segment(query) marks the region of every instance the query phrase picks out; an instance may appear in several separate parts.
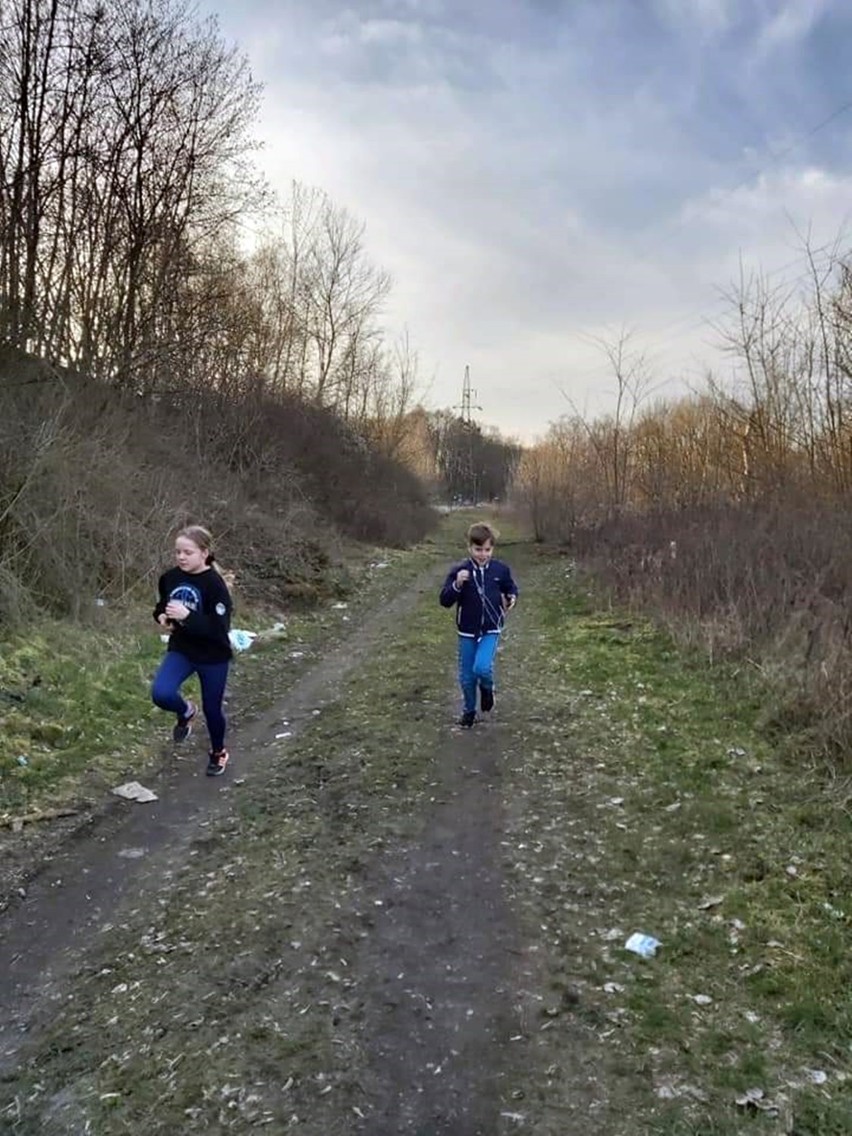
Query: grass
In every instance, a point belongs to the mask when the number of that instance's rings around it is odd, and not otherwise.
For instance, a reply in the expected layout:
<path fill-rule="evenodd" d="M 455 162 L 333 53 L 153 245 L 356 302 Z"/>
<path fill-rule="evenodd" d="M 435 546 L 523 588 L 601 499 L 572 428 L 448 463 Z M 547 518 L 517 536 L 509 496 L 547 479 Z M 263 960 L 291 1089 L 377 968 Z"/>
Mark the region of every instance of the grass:
<path fill-rule="evenodd" d="M 849 818 L 842 796 L 813 769 L 791 767 L 759 730 L 759 697 L 746 674 L 714 667 L 679 652 L 665 635 L 635 616 L 602 609 L 568 560 L 512 543 L 508 557 L 522 585 L 522 604 L 501 656 L 501 777 L 506 814 L 504 887 L 537 970 L 512 997 L 527 1002 L 528 1049 L 519 1049 L 512 1081 L 535 1136 L 587 1130 L 611 1136 L 837 1136 L 852 1130 L 852 917 L 848 897 Z M 430 594 L 418 603 L 301 736 L 270 747 L 271 777 L 234 790 L 232 813 L 199 830 L 182 863 L 115 925 L 104 929 L 48 1029 L 36 1037 L 26 1062 L 0 1085 L 0 1113 L 18 1135 L 90 1130 L 104 1136 L 136 1132 L 293 1130 L 312 1136 L 356 1128 L 365 1065 L 359 949 L 376 922 L 370 873 L 382 848 L 415 842 L 434 786 L 436 752 L 445 744 L 455 676 L 447 617 Z M 454 556 L 466 519 L 455 514 L 433 541 L 371 580 L 375 600 L 412 578 L 427 559 L 439 563 Z M 274 701 L 289 665 L 290 642 L 258 654 L 246 671 L 257 706 Z M 344 629 L 341 612 L 315 613 L 304 640 L 308 658 Z M 576 1051 L 593 1071 L 595 1116 L 571 1121 L 577 1098 Z M 653 959 L 641 959 L 623 950 L 626 937 L 635 930 L 654 934 L 664 944 Z M 761 1107 L 736 1103 L 754 1088 L 762 1091 Z"/>
<path fill-rule="evenodd" d="M 792 1132 L 818 1136 L 852 1129 L 852 917 L 845 885 L 851 824 L 844 803 L 813 769 L 794 768 L 779 758 L 758 730 L 760 696 L 743 672 L 714 667 L 676 650 L 667 636 L 639 618 L 599 608 L 592 591 L 562 559 L 542 568 L 535 612 L 511 658 L 514 684 L 522 688 L 532 722 L 519 720 L 513 747 L 516 795 L 527 803 L 514 822 L 525 855 L 509 866 L 517 896 L 546 918 L 546 937 L 553 960 L 569 954 L 587 1018 L 634 1073 L 622 1089 L 630 1103 L 630 1121 L 606 1132 Z M 636 930 L 653 934 L 664 943 L 654 960 L 640 960 L 622 950 L 627 935 Z M 776 1108 L 767 1112 L 736 1105 L 737 1098 L 756 1085 Z M 546 906 L 530 887 L 530 878 L 550 880 Z M 588 880 L 582 903 L 576 901 L 577 878 Z"/>
<path fill-rule="evenodd" d="M 68 624 L 44 623 L 25 638 L 6 640 L 0 672 L 0 817 L 8 818 L 67 801 L 77 794 L 67 791 L 65 786 L 78 785 L 81 775 L 99 772 L 105 777 L 132 764 L 147 747 L 150 728 L 147 687 L 161 649 L 155 634 L 142 635 L 133 627 L 125 626 L 120 630 L 76 628 Z"/>
<path fill-rule="evenodd" d="M 156 768 L 164 759 L 165 715 L 150 703 L 150 683 L 163 649 L 148 607 L 135 605 L 109 612 L 99 609 L 92 624 L 41 621 L 25 635 L 6 637 L 0 659 L 0 823 L 64 807 L 85 807 L 97 801 L 113 784 Z M 428 558 L 445 554 L 446 541 L 439 532 L 412 552 L 370 548 L 350 549 L 344 573 L 349 589 L 347 606 L 296 607 L 285 614 L 240 609 L 239 598 L 235 623 L 250 630 L 266 631 L 276 619 L 284 619 L 286 630 L 254 645 L 249 654 L 237 656 L 232 671 L 232 683 L 242 718 L 247 720 L 274 701 L 273 674 L 279 685 L 314 661 L 328 645 L 347 632 L 362 608 L 377 604 L 413 578 Z M 198 697 L 197 683 L 192 679 L 185 689 L 188 695 Z"/>

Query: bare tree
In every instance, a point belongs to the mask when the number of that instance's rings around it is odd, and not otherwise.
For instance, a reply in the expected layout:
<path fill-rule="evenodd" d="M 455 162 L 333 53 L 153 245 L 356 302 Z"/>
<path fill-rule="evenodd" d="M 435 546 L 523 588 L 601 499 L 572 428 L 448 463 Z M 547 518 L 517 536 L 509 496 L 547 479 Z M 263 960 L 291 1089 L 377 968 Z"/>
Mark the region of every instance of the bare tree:
<path fill-rule="evenodd" d="M 650 381 L 645 355 L 632 346 L 633 333 L 623 327 L 614 337 L 590 337 L 590 342 L 604 354 L 616 383 L 614 408 L 611 414 L 589 422 L 578 411 L 572 400 L 568 399 L 576 418 L 584 424 L 590 443 L 596 455 L 607 488 L 608 510 L 611 514 L 617 514 L 624 508 L 630 488 L 632 428 L 642 400 L 648 392 Z"/>
<path fill-rule="evenodd" d="M 102 375 L 139 386 L 139 372 L 168 333 L 162 313 L 186 275 L 188 245 L 230 226 L 251 182 L 242 168 L 251 146 L 247 131 L 255 111 L 257 92 L 242 58 L 221 42 L 214 22 L 198 23 L 193 8 L 170 0 L 117 0 L 108 11 L 95 0 L 15 0 L 0 7 L 0 223 L 0 284 L 7 301 L 0 330 L 6 342 L 42 350 Z"/>

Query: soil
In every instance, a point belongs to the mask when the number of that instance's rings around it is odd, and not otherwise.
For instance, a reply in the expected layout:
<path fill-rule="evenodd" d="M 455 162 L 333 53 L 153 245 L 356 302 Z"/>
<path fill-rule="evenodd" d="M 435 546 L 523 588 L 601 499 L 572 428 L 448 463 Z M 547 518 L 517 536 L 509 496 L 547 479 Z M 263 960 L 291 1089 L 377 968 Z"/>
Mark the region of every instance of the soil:
<path fill-rule="evenodd" d="M 518 933 L 505 900 L 498 844 L 503 830 L 499 775 L 490 731 L 483 729 L 477 734 L 454 738 L 440 756 L 435 806 L 425 819 L 420 840 L 385 857 L 379 866 L 378 889 L 388 910 L 363 948 L 356 967 L 366 978 L 364 1029 L 371 1040 L 369 1082 L 365 1087 L 375 1117 L 361 1131 L 377 1136 L 406 1132 L 421 1134 L 452 1133 L 456 1136 L 486 1136 L 499 1130 L 498 1116 L 517 1022 L 512 1000 L 515 973 L 521 954 Z"/>

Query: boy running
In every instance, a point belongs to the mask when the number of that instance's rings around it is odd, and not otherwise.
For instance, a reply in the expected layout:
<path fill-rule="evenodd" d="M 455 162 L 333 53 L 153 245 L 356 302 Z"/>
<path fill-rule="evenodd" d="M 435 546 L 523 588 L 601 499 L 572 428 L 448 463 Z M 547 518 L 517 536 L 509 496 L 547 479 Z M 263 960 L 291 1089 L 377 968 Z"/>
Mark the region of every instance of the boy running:
<path fill-rule="evenodd" d="M 486 523 L 475 523 L 468 530 L 468 558 L 450 568 L 440 593 L 440 605 L 449 608 L 455 606 L 458 638 L 459 680 L 463 697 L 463 712 L 458 724 L 469 729 L 476 723 L 477 686 L 480 692 L 480 710 L 490 712 L 494 705 L 494 658 L 507 611 L 515 605 L 519 592 L 508 565 L 492 556 L 498 534 Z"/>

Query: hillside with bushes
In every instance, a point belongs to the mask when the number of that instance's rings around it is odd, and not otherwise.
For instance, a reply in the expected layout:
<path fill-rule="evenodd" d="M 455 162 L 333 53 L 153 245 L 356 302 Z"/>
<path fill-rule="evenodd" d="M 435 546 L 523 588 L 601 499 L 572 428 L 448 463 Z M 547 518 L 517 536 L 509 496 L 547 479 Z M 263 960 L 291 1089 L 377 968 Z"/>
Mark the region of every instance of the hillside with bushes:
<path fill-rule="evenodd" d="M 129 392 L 5 348 L 0 354 L 0 611 L 4 621 L 17 622 L 38 610 L 78 616 L 98 597 L 119 598 L 152 580 L 169 553 L 168 542 L 175 527 L 192 519 L 211 525 L 246 598 L 261 600 L 311 599 L 340 586 L 336 554 L 341 538 L 399 546 L 419 538 L 433 521 L 424 488 L 409 470 L 376 450 L 334 413 L 288 395 L 273 400 L 257 391 L 236 400 L 213 391 L 176 390 L 167 397 Z"/>

